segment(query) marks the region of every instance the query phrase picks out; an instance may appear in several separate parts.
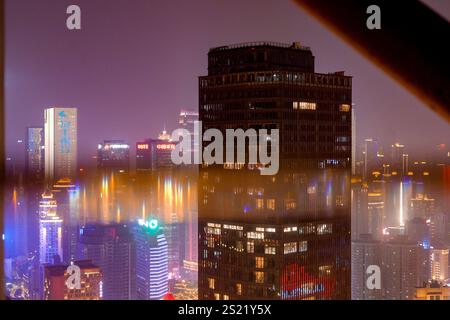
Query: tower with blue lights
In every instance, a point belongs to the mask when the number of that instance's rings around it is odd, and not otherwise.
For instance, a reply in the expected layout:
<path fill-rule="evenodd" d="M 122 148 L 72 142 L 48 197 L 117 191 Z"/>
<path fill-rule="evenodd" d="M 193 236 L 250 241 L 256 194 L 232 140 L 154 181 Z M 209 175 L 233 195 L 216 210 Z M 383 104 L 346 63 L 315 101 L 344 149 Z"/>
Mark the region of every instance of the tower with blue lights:
<path fill-rule="evenodd" d="M 51 192 L 45 192 L 42 196 L 39 206 L 39 213 L 40 217 L 39 222 L 39 229 L 40 239 L 39 243 L 40 263 L 43 264 L 53 263 L 56 256 L 62 259 L 63 254 L 62 233 L 63 233 L 62 229 L 63 219 L 57 215 L 57 203 Z"/>
<path fill-rule="evenodd" d="M 140 300 L 161 300 L 168 292 L 168 245 L 165 236 L 161 230 L 157 219 L 152 219 L 148 220 L 139 220 L 134 232 L 136 249 L 136 298 Z"/>

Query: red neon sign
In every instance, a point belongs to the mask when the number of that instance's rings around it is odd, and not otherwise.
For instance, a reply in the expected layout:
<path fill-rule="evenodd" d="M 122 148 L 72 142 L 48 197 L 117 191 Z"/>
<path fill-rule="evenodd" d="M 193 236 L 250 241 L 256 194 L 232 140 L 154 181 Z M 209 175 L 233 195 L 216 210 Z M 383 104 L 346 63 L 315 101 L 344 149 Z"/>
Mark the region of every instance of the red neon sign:
<path fill-rule="evenodd" d="M 147 144 L 140 144 L 136 147 L 140 150 L 147 150 L 149 149 L 149 145 Z"/>
<path fill-rule="evenodd" d="M 157 147 L 158 150 L 173 150 L 175 149 L 175 145 L 173 144 L 158 144 Z"/>

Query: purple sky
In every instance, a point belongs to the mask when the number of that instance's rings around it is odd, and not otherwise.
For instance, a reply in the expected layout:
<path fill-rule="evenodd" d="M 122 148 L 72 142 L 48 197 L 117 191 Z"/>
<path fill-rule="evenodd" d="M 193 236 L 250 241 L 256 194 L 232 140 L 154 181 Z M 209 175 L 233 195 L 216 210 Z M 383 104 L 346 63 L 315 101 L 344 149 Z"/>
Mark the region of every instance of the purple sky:
<path fill-rule="evenodd" d="M 207 53 L 210 47 L 242 42 L 264 40 L 283 42 L 299 41 L 304 45 L 311 47 L 316 58 L 316 70 L 323 73 L 343 70 L 354 77 L 353 97 L 357 110 L 357 133 L 359 137 L 376 137 L 389 142 L 399 140 L 412 149 L 418 150 L 440 143 L 450 144 L 450 126 L 426 108 L 414 97 L 288 0 L 192 0 L 186 1 L 176 0 L 6 0 L 6 118 L 7 147 L 10 155 L 17 151 L 16 140 L 24 138 L 26 126 L 43 125 L 43 107 L 56 105 L 77 107 L 79 111 L 79 150 L 82 159 L 95 153 L 97 144 L 105 139 L 124 139 L 133 144 L 138 140 L 156 135 L 164 125 L 170 130 L 177 125 L 177 116 L 180 108 L 198 108 L 197 76 L 207 74 Z M 74 32 L 66 30 L 66 7 L 71 4 L 79 4 L 82 10 L 82 30 Z M 450 1 L 429 1 L 446 17 L 450 12 Z"/>

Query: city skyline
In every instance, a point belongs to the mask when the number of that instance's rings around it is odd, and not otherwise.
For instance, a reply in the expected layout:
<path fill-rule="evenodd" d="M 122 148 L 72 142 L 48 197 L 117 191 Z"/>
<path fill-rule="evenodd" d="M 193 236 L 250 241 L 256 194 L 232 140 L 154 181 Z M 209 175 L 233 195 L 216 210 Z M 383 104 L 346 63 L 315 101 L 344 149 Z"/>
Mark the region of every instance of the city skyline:
<path fill-rule="evenodd" d="M 79 1 L 86 12 L 84 28 L 77 34 L 69 34 L 66 29 L 56 27 L 59 21 L 58 10 L 65 10 L 65 2 L 41 1 L 37 4 L 19 1 L 7 1 L 8 39 L 28 39 L 28 41 L 12 42 L 7 46 L 6 88 L 9 93 L 6 98 L 6 130 L 8 155 L 18 153 L 16 140 L 25 139 L 25 127 L 38 125 L 38 116 L 42 108 L 53 105 L 70 105 L 79 109 L 80 164 L 92 164 L 96 146 L 88 143 L 93 140 L 99 143 L 105 139 L 123 139 L 132 144 L 150 136 L 156 136 L 164 123 L 168 127 L 176 127 L 176 116 L 180 109 L 197 109 L 197 80 L 206 66 L 201 54 L 214 46 L 255 40 L 298 41 L 315 49 L 318 72 L 344 70 L 356 78 L 354 99 L 357 125 L 357 137 L 371 137 L 382 131 L 380 140 L 404 142 L 412 150 L 420 150 L 427 143 L 449 145 L 450 128 L 443 120 L 421 106 L 420 102 L 345 45 L 300 10 L 292 10 L 296 5 L 288 1 L 279 4 L 277 16 L 284 15 L 276 29 L 262 22 L 273 14 L 273 2 L 259 2 L 261 18 L 256 18 L 248 9 L 234 13 L 244 24 L 237 33 L 233 22 L 215 16 L 233 8 L 223 2 L 215 5 L 201 1 L 190 4 L 177 4 L 170 2 L 157 7 L 145 1 L 138 1 L 125 12 L 121 10 L 123 2 L 108 3 L 108 20 L 95 2 Z M 211 15 L 202 20 L 198 18 L 197 7 L 207 8 Z M 191 48 L 183 51 L 173 50 L 173 45 Z M 94 123 L 103 123 L 102 130 L 93 130 Z M 134 89 L 124 93 L 120 88 L 128 85 Z M 250 1 L 242 5 L 250 10 L 254 4 Z M 37 78 L 41 80 L 37 85 L 29 83 Z M 209 24 L 206 32 L 204 25 L 210 21 L 219 21 Z M 27 12 L 41 13 L 29 17 Z M 29 88 L 24 95 L 20 87 Z M 229 30 L 225 35 L 222 31 L 223 27 Z M 169 20 L 178 22 L 168 26 Z M 382 97 L 377 94 L 381 91 L 385 92 Z M 165 30 L 163 37 L 158 30 Z M 187 23 L 192 20 L 200 21 L 195 23 Z"/>
<path fill-rule="evenodd" d="M 353 300 L 450 300 L 450 126 L 424 107 L 421 102 L 336 38 L 290 1 L 251 0 L 238 4 L 231 1 L 155 2 L 137 0 L 126 10 L 120 7 L 127 2 L 80 0 L 74 7 L 83 12 L 82 30 L 59 29 L 59 9 L 66 10 L 65 0 L 41 0 L 40 6 L 6 0 L 8 42 L 6 70 L 6 130 L 7 154 L 5 172 L 2 240 L 4 244 L 5 291 L 8 299 L 21 300 Z M 26 8 L 38 16 L 17 12 Z M 12 18 L 30 20 L 19 24 Z"/>

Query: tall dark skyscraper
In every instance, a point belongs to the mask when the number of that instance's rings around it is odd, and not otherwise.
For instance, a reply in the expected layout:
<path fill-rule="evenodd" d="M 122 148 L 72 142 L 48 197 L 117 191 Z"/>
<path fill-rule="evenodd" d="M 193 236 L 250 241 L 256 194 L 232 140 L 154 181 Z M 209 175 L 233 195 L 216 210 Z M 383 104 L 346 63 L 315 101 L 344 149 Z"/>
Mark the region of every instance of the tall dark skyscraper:
<path fill-rule="evenodd" d="M 211 49 L 208 56 L 208 75 L 199 78 L 199 112 L 203 130 L 216 127 L 225 135 L 225 129 L 279 129 L 279 170 L 276 175 L 264 176 L 252 165 L 245 163 L 205 166 L 200 169 L 199 194 L 199 299 L 350 299 L 350 188 L 352 131 L 352 78 L 341 72 L 325 74 L 315 73 L 313 55 L 310 49 L 297 43 L 285 44 L 263 42 L 226 46 Z"/>
<path fill-rule="evenodd" d="M 134 298 L 135 272 L 133 239 L 131 231 L 126 225 L 89 225 L 81 228 L 79 237 L 81 254 L 86 259 L 92 260 L 92 262 L 100 267 L 103 273 L 103 295 L 105 300 L 129 300 Z"/>

